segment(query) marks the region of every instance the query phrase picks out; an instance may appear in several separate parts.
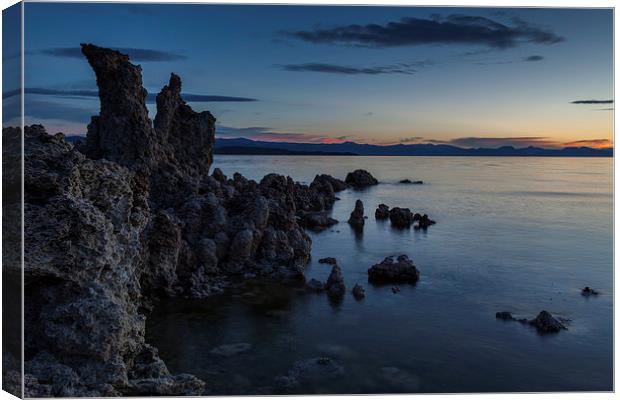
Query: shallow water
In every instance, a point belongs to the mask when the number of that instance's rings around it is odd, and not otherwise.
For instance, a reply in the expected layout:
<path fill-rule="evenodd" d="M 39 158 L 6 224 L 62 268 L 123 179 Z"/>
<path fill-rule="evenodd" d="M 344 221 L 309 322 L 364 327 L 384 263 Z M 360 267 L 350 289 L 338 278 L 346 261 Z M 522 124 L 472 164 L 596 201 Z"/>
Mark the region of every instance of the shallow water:
<path fill-rule="evenodd" d="M 613 369 L 613 195 L 611 158 L 552 158 L 219 156 L 214 164 L 230 176 L 234 171 L 257 180 L 267 173 L 278 172 L 308 184 L 318 172 L 344 178 L 347 172 L 364 167 L 383 183 L 361 192 L 349 190 L 340 193 L 332 214 L 341 223 L 321 233 L 311 233 L 313 259 L 306 269 L 306 277 L 325 281 L 331 268 L 316 261 L 325 256 L 335 256 L 342 267 L 348 292 L 341 304 L 330 302 L 327 297 L 292 288 L 255 285 L 243 292 L 202 301 L 168 300 L 160 304 L 147 322 L 147 340 L 157 347 L 172 373 L 192 373 L 208 382 L 212 394 L 263 394 L 276 392 L 275 377 L 285 375 L 297 361 L 323 356 L 342 366 L 344 374 L 321 374 L 293 391 L 297 393 L 360 393 L 613 390 Z M 409 254 L 422 274 L 417 285 L 399 285 L 401 292 L 394 294 L 390 286 L 374 287 L 367 283 L 367 268 L 389 255 Z M 374 221 L 374 210 L 379 203 L 410 208 L 416 212 L 426 213 L 438 223 L 425 231 L 394 230 L 388 222 Z M 567 320 L 568 331 L 542 336 L 529 326 L 496 320 L 494 312 L 507 310 L 519 317 L 531 318 L 544 309 Z M 362 235 L 355 235 L 346 222 L 357 198 L 363 201 L 368 218 Z M 218 346 L 237 343 L 249 343 L 237 355 L 227 356 L 210 352 Z M 358 282 L 366 288 L 366 299 L 356 302 L 349 291 Z M 589 285 L 602 293 L 598 297 L 584 298 L 579 291 Z M 403 178 L 425 181 L 423 185 L 397 184 Z"/>

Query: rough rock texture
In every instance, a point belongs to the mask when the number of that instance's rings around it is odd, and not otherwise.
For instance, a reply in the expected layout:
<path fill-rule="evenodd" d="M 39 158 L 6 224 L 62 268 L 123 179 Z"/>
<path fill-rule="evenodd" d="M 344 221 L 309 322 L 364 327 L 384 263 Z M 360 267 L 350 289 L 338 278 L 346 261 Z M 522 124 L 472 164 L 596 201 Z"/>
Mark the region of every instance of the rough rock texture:
<path fill-rule="evenodd" d="M 360 285 L 359 284 L 355 284 L 352 290 L 352 293 L 355 299 L 360 300 L 364 298 L 365 296 L 365 292 L 364 288 Z"/>
<path fill-rule="evenodd" d="M 408 282 L 413 283 L 417 282 L 420 274 L 413 262 L 405 255 L 400 255 L 395 262 L 393 257 L 387 257 L 380 263 L 373 265 L 368 271 L 368 276 L 369 282 L 376 283 Z"/>
<path fill-rule="evenodd" d="M 551 333 L 556 333 L 562 330 L 566 330 L 567 328 L 560 321 L 555 318 L 547 311 L 544 310 L 539 313 L 537 317 L 530 321 L 529 323 L 536 328 L 538 332 L 542 334 Z"/>
<path fill-rule="evenodd" d="M 362 201 L 358 199 L 355 204 L 354 210 L 351 213 L 348 222 L 354 229 L 362 229 L 364 225 L 364 209 Z"/>
<path fill-rule="evenodd" d="M 390 214 L 389 211 L 390 211 L 388 206 L 384 204 L 379 204 L 375 212 L 375 218 L 379 220 L 383 220 L 389 218 Z"/>
<path fill-rule="evenodd" d="M 341 270 L 338 265 L 333 265 L 331 272 L 326 282 L 325 287 L 329 295 L 336 296 L 341 296 L 345 293 L 346 289 L 344 282 L 344 278 Z"/>
<path fill-rule="evenodd" d="M 319 175 L 309 187 L 281 175 L 269 174 L 257 183 L 238 174 L 229 179 L 218 169 L 207 175 L 212 161 L 215 120 L 208 112 L 195 112 L 180 98 L 181 80 L 174 73 L 157 97 L 157 115 L 152 125 L 145 104 L 146 92 L 142 86 L 141 70 L 119 52 L 83 44 L 83 52 L 96 73 L 101 103 L 101 114 L 91 120 L 85 145 L 71 146 L 61 134 L 48 135 L 40 125 L 25 127 L 25 256 L 26 396 L 199 395 L 205 391 L 205 383 L 188 374 L 172 376 L 154 348 L 144 340 L 145 319 L 152 300 L 159 296 L 205 297 L 223 291 L 235 276 L 251 276 L 276 280 L 303 279 L 303 270 L 310 257 L 311 241 L 298 222 L 300 212 L 325 211 L 335 202 L 333 179 Z"/>
<path fill-rule="evenodd" d="M 405 228 L 409 227 L 413 224 L 414 220 L 414 216 L 411 211 L 407 208 L 393 207 L 389 212 L 389 216 L 391 224 L 395 227 L 400 228 Z"/>
<path fill-rule="evenodd" d="M 362 188 L 379 184 L 378 180 L 373 177 L 369 172 L 361 169 L 359 169 L 348 173 L 345 179 L 345 183 L 355 188 Z"/>

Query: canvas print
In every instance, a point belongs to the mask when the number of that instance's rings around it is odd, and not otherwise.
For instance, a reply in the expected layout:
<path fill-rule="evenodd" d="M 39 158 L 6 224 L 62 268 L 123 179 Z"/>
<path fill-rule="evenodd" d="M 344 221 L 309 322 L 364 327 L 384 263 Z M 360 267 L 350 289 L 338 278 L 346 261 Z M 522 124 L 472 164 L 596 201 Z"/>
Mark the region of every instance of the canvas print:
<path fill-rule="evenodd" d="M 106 3 L 25 2 L 3 11 L 3 389 L 19 397 L 76 397 L 613 391 L 613 8 L 522 8 Z"/>

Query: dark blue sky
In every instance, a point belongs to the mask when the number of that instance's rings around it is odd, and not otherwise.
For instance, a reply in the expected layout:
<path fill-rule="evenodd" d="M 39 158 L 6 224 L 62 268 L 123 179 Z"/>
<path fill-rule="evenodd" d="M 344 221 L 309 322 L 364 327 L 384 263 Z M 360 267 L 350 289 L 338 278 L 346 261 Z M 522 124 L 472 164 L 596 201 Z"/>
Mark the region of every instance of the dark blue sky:
<path fill-rule="evenodd" d="M 300 6 L 92 4 L 25 3 L 26 87 L 33 90 L 26 97 L 27 122 L 43 122 L 51 132 L 61 130 L 68 134 L 84 133 L 90 116 L 97 113 L 99 101 L 88 92 L 96 89 L 93 72 L 75 50 L 82 41 L 125 50 L 143 69 L 144 82 L 149 93 L 157 93 L 173 71 L 181 76 L 186 94 L 226 96 L 229 101 L 191 101 L 192 108 L 210 110 L 218 120 L 218 136 L 301 141 L 327 141 L 350 140 L 373 143 L 447 142 L 465 146 L 510 144 L 552 146 L 583 140 L 612 140 L 613 104 L 571 104 L 577 100 L 611 100 L 613 95 L 612 42 L 612 10 L 560 9 L 518 9 Z"/>

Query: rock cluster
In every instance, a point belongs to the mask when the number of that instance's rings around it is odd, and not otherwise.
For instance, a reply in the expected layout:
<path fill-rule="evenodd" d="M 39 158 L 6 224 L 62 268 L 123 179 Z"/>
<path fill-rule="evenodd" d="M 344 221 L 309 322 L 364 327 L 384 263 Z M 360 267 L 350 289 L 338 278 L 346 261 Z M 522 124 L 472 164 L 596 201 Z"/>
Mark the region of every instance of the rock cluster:
<path fill-rule="evenodd" d="M 399 255 L 395 261 L 393 257 L 387 257 L 380 263 L 373 265 L 368 271 L 368 280 L 372 283 L 394 283 L 403 282 L 414 283 L 418 281 L 420 274 L 412 260 L 409 259 L 407 255 Z"/>
<path fill-rule="evenodd" d="M 566 330 L 567 329 L 564 324 L 554 317 L 547 311 L 543 310 L 532 320 L 524 318 L 515 318 L 510 312 L 506 311 L 496 313 L 496 319 L 500 319 L 506 321 L 515 321 L 535 327 L 540 334 L 552 333 L 556 333 L 562 330 Z"/>
<path fill-rule="evenodd" d="M 222 291 L 234 276 L 253 276 L 277 280 L 303 279 L 303 270 L 310 257 L 311 241 L 302 228 L 309 224 L 305 214 L 329 211 L 336 199 L 334 193 L 346 187 L 346 183 L 326 175 L 318 175 L 310 185 L 302 185 L 287 177 L 271 174 L 256 182 L 235 173 L 230 179 L 217 169 L 208 174 L 212 161 L 215 119 L 209 112 L 195 112 L 181 99 L 181 79 L 173 74 L 157 97 L 157 114 L 152 124 L 145 105 L 146 91 L 142 86 L 141 67 L 131 64 L 125 54 L 91 45 L 82 45 L 82 50 L 97 77 L 101 106 L 101 115 L 92 118 L 85 143 L 73 146 L 61 134 L 49 135 L 41 125 L 24 128 L 25 168 L 25 312 L 26 396 L 200 395 L 205 389 L 205 383 L 190 375 L 171 375 L 153 347 L 144 340 L 145 320 L 153 299 L 159 296 L 205 297 Z M 20 129 L 5 129 L 2 135 L 21 135 Z M 337 272 L 329 286 L 337 287 Z"/>
<path fill-rule="evenodd" d="M 414 225 L 414 229 L 426 229 L 431 225 L 435 224 L 435 222 L 429 218 L 427 214 L 422 215 L 418 213 L 414 213 L 408 208 L 393 207 L 391 210 L 386 204 L 380 204 L 375 211 L 375 218 L 380 220 L 389 218 L 392 225 L 393 226 L 400 229 L 409 228 L 417 221 L 417 225 Z"/>
<path fill-rule="evenodd" d="M 388 219 L 390 215 L 389 211 L 390 211 L 388 206 L 384 204 L 379 204 L 375 212 L 375 218 L 379 220 L 381 220 Z"/>

